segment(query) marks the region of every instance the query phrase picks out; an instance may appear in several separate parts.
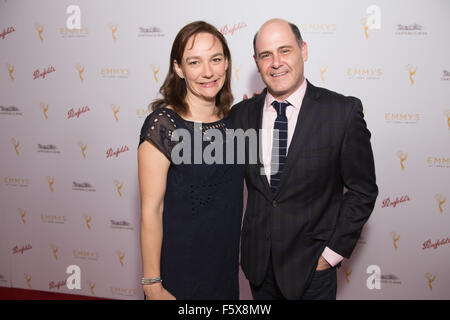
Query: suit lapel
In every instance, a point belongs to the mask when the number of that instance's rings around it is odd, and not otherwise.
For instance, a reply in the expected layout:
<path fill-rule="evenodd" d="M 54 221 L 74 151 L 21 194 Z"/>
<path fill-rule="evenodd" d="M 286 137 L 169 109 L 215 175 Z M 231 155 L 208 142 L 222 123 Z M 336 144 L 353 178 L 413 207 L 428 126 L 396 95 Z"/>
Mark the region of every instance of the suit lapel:
<path fill-rule="evenodd" d="M 308 139 L 308 135 L 312 128 L 316 122 L 314 119 L 314 110 L 320 106 L 317 100 L 317 90 L 307 79 L 307 89 L 305 93 L 297 120 L 297 122 L 293 136 L 289 147 L 285 165 L 280 178 L 280 183 L 275 195 L 277 196 L 289 176 L 289 172 L 298 157 L 299 152 L 301 151 L 301 147 L 306 144 L 304 142 Z"/>

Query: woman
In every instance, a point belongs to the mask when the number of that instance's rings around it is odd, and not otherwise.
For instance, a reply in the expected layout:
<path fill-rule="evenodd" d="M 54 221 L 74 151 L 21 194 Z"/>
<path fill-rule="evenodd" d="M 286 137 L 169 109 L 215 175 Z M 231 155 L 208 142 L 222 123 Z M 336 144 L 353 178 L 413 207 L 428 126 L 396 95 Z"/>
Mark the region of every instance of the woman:
<path fill-rule="evenodd" d="M 239 299 L 238 262 L 240 229 L 242 214 L 243 176 L 242 167 L 230 164 L 206 163 L 195 154 L 194 136 L 207 134 L 209 129 L 214 129 L 225 137 L 225 130 L 231 126 L 227 115 L 233 99 L 231 92 L 231 56 L 225 38 L 216 28 L 204 22 L 199 21 L 188 24 L 180 30 L 174 41 L 171 52 L 169 72 L 160 90 L 163 98 L 152 103 L 152 112 L 146 119 L 142 127 L 138 152 L 138 161 L 141 202 L 141 249 L 143 265 L 143 287 L 147 299 Z M 191 144 L 191 148 L 175 151 L 178 142 L 171 139 L 178 129 L 189 132 L 189 138 L 180 139 L 185 146 Z M 212 141 L 203 136 L 199 150 L 204 151 Z M 180 155 L 185 162 L 173 161 Z M 224 148 L 223 163 L 226 157 Z"/>

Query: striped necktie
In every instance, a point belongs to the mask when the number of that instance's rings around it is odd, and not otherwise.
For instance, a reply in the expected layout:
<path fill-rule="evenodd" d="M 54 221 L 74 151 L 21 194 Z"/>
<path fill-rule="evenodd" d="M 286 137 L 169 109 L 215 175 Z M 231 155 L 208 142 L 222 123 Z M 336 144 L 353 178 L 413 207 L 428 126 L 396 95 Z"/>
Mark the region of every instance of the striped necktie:
<path fill-rule="evenodd" d="M 271 167 L 271 174 L 270 181 L 271 187 L 273 194 L 277 190 L 284 165 L 286 161 L 287 148 L 288 130 L 288 123 L 286 115 L 286 109 L 289 104 L 288 102 L 282 102 L 274 101 L 272 104 L 277 112 L 277 116 L 275 120 L 274 127 L 272 148 Z"/>

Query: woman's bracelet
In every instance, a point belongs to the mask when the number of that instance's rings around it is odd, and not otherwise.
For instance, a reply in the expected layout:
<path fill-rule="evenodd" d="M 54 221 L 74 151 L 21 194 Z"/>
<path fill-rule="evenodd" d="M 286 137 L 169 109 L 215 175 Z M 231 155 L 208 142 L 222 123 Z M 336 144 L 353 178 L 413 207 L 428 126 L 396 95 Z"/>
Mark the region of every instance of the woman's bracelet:
<path fill-rule="evenodd" d="M 161 283 L 162 281 L 161 277 L 157 277 L 155 278 L 142 278 L 141 283 L 143 285 L 149 285 L 157 283 Z"/>

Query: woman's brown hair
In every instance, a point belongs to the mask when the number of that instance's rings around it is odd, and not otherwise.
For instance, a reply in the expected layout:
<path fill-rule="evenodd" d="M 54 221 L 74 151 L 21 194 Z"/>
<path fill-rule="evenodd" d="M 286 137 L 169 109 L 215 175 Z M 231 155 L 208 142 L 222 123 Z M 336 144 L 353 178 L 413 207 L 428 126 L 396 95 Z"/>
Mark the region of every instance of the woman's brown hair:
<path fill-rule="evenodd" d="M 203 21 L 196 21 L 184 26 L 178 33 L 173 43 L 170 56 L 170 61 L 169 70 L 164 82 L 159 91 L 163 98 L 156 100 L 150 104 L 152 111 L 169 105 L 180 115 L 186 114 L 188 110 L 188 106 L 185 99 L 187 93 L 185 80 L 180 78 L 175 71 L 174 66 L 174 60 L 178 65 L 182 65 L 182 59 L 185 48 L 189 39 L 193 36 L 200 33 L 207 33 L 211 34 L 221 42 L 225 59 L 229 62 L 227 67 L 225 81 L 223 86 L 216 96 L 216 105 L 219 109 L 219 113 L 224 117 L 228 114 L 233 98 L 231 90 L 231 69 L 232 71 L 231 55 L 225 37 L 213 26 Z"/>

